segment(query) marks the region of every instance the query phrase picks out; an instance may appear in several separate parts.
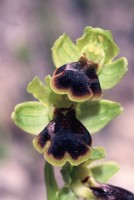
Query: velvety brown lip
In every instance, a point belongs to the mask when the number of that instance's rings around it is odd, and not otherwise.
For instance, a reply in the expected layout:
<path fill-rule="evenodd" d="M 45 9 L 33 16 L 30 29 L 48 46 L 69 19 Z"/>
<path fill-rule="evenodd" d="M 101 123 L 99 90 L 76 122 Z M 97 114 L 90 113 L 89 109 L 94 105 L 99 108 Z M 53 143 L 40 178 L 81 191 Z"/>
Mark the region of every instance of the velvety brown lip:
<path fill-rule="evenodd" d="M 78 119 L 76 119 L 75 115 L 75 111 L 71 109 L 71 110 L 64 112 L 63 113 L 62 109 L 57 109 L 54 114 L 54 118 L 44 129 L 35 139 L 37 140 L 37 144 L 43 149 L 48 141 L 50 142 L 50 146 L 48 150 L 48 155 L 52 155 L 56 159 L 62 159 L 66 153 L 68 153 L 72 159 L 77 160 L 80 156 L 84 156 L 87 152 L 89 152 L 92 142 L 92 140 L 90 134 L 87 130 Z"/>
<path fill-rule="evenodd" d="M 56 69 L 51 80 L 51 86 L 54 91 L 58 93 L 61 93 L 70 94 L 71 98 L 77 99 L 78 98 L 82 100 L 89 99 L 95 99 L 101 97 L 102 93 L 99 81 L 97 74 L 96 75 L 97 64 L 87 61 L 88 60 L 82 57 L 78 62 L 75 62 L 69 63 L 60 67 L 61 68 Z"/>

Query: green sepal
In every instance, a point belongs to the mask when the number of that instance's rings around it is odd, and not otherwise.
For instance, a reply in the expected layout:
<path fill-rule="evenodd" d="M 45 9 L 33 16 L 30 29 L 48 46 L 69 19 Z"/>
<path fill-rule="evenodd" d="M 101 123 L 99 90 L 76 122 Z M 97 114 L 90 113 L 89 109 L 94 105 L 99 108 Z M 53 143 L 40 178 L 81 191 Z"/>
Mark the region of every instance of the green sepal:
<path fill-rule="evenodd" d="M 57 193 L 57 200 L 77 200 L 77 198 L 73 191 L 68 187 L 64 187 L 60 189 Z"/>
<path fill-rule="evenodd" d="M 11 116 L 14 122 L 18 127 L 27 132 L 35 135 L 39 134 L 45 127 L 49 122 L 49 118 L 48 115 L 49 111 L 47 107 L 45 107 L 42 103 L 38 102 L 23 102 L 25 103 L 21 103 L 16 106 L 14 111 Z"/>
<path fill-rule="evenodd" d="M 106 157 L 106 152 L 104 148 L 102 147 L 96 147 L 92 148 L 91 158 L 90 156 L 89 160 L 96 160 L 101 159 Z"/>
<path fill-rule="evenodd" d="M 119 164 L 113 161 L 108 161 L 104 162 L 101 164 L 96 165 L 92 167 L 90 167 L 91 172 L 96 181 L 103 183 L 107 182 L 116 172 L 120 169 Z"/>
<path fill-rule="evenodd" d="M 121 113 L 123 109 L 119 103 L 114 102 L 106 100 L 101 100 L 95 101 L 91 100 L 93 101 L 87 101 L 83 103 L 80 103 L 76 110 L 77 117 L 81 122 L 88 130 L 91 134 L 95 133 L 99 131 L 104 127 L 115 117 Z"/>
<path fill-rule="evenodd" d="M 115 57 L 116 57 L 119 51 L 119 50 L 113 39 L 112 35 L 110 31 L 101 29 L 99 28 L 94 28 L 89 26 L 87 27 L 86 27 L 82 36 L 83 37 L 78 38 L 76 43 L 80 52 L 83 53 L 84 53 L 83 49 L 85 49 L 86 45 L 88 48 L 86 50 L 87 54 L 89 50 L 89 52 L 88 56 L 91 52 L 91 51 L 93 47 L 93 51 L 96 56 L 100 54 L 101 55 L 100 51 L 98 53 L 98 47 L 101 50 L 104 51 L 104 57 L 105 61 L 102 63 L 108 63 Z M 93 60 L 91 61 L 95 61 L 97 60 Z M 102 51 L 102 56 L 103 54 L 103 52 Z"/>
<path fill-rule="evenodd" d="M 76 45 L 74 44 L 73 43 L 68 36 L 68 35 L 65 34 L 65 33 L 59 37 L 54 44 L 52 48 L 52 53 L 53 61 L 56 67 L 56 68 L 60 67 L 65 64 L 78 61 L 79 57 L 79 55 L 78 50 Z"/>
<path fill-rule="evenodd" d="M 58 189 L 59 189 L 55 178 L 53 166 L 47 162 L 46 161 L 44 170 L 45 174 L 44 172 L 45 177 L 44 175 L 46 185 L 47 195 L 47 200 L 58 200 L 57 197 L 57 193 Z"/>
<path fill-rule="evenodd" d="M 99 146 L 97 147 L 92 148 L 91 155 L 88 160 L 83 163 L 82 162 L 82 166 L 85 166 L 86 167 L 92 163 L 93 161 L 102 159 L 106 157 L 106 152 L 104 147 Z"/>
<path fill-rule="evenodd" d="M 111 63 L 106 65 L 102 68 L 101 72 L 98 77 L 101 85 L 102 90 L 103 89 L 109 89 L 113 87 L 117 84 L 119 83 L 119 82 L 125 74 L 126 73 L 128 69 L 127 68 L 127 60 L 124 56 L 123 58 L 119 58 L 119 59 Z"/>
<path fill-rule="evenodd" d="M 50 89 L 46 86 L 45 86 L 41 80 L 40 81 L 39 77 L 35 77 L 29 84 L 27 88 L 27 90 L 30 94 L 31 92 L 35 98 L 39 100 L 39 101 L 47 106 L 48 106 L 49 102 Z"/>

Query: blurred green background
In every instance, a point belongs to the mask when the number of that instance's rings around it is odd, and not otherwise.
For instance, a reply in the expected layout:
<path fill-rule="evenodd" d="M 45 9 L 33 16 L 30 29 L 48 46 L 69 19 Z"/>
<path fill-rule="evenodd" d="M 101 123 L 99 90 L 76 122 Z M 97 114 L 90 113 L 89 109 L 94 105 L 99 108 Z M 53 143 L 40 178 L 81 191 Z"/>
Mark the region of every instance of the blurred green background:
<path fill-rule="evenodd" d="M 14 125 L 10 118 L 10 116 L 16 104 L 25 101 L 34 100 L 26 91 L 27 84 L 31 81 L 34 76 L 38 75 L 42 80 L 48 74 L 52 74 L 54 67 L 51 55 L 51 48 L 55 40 L 65 31 L 71 37 L 73 41 L 82 35 L 84 27 L 88 25 L 111 30 L 116 42 L 120 48 L 120 52 L 119 56 L 126 56 L 129 63 L 129 71 L 121 83 L 114 88 L 104 93 L 104 98 L 115 101 L 121 102 L 124 108 L 124 113 L 115 119 L 105 128 L 99 134 L 93 135 L 94 145 L 104 145 L 107 150 L 107 156 L 109 160 L 114 160 L 120 163 L 121 169 L 111 180 L 110 183 L 123 187 L 134 192 L 134 155 L 133 151 L 134 143 L 134 89 L 133 85 L 134 79 L 133 57 L 134 47 L 134 0 L 98 0 L 59 0 L 55 1 L 49 0 L 0 0 L 0 199 L 5 200 L 22 200 L 26 199 L 33 200 L 39 200 L 46 199 L 45 194 L 43 171 L 44 160 L 42 155 L 38 154 L 33 148 L 32 143 L 33 136 L 26 134 Z M 62 183 L 59 174 L 59 170 L 56 168 L 56 175 L 59 180 L 60 186 Z"/>

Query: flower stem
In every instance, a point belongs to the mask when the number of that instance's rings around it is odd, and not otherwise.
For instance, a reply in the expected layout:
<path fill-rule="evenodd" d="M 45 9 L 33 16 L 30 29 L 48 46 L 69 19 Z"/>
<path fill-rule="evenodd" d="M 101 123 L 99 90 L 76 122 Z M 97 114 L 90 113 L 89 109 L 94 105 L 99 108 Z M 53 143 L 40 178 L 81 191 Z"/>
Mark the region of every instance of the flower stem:
<path fill-rule="evenodd" d="M 55 178 L 53 166 L 47 162 L 45 162 L 44 171 L 44 177 L 46 185 L 47 199 L 48 200 L 57 200 L 56 193 L 58 190 L 58 186 Z"/>

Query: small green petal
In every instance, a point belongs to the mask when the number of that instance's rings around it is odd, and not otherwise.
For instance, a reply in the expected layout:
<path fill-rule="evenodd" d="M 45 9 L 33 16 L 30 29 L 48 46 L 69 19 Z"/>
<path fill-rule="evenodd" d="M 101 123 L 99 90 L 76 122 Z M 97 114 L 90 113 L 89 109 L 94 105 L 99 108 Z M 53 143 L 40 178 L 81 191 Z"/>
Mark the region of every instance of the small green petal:
<path fill-rule="evenodd" d="M 87 45 L 86 54 L 89 50 L 89 52 L 88 56 L 87 55 L 87 59 L 91 52 L 94 53 L 94 58 L 92 56 L 90 59 L 94 59 L 92 61 L 96 62 L 98 58 L 99 59 L 103 59 L 103 63 L 107 63 L 109 62 L 118 54 L 119 50 L 113 39 L 112 35 L 109 31 L 98 28 L 86 27 L 82 36 L 82 37 L 77 39 L 77 45 L 80 52 L 83 53 L 83 51 Z"/>
<path fill-rule="evenodd" d="M 55 65 L 57 68 L 62 66 L 63 65 L 67 63 L 78 61 L 79 57 L 80 57 L 78 53 L 78 51 L 76 45 L 73 44 L 69 37 L 65 34 L 64 34 L 58 38 L 54 44 L 52 48 L 52 53 L 53 61 Z"/>
<path fill-rule="evenodd" d="M 35 98 L 39 100 L 39 101 L 47 106 L 49 103 L 49 99 L 50 91 L 48 87 L 47 87 L 40 81 L 39 77 L 35 77 L 29 84 L 27 88 L 27 90 L 30 94 L 31 92 Z"/>
<path fill-rule="evenodd" d="M 92 153 L 90 159 L 91 160 L 96 160 L 104 158 L 106 155 L 105 149 L 102 147 L 94 147 L 96 148 L 92 148 Z"/>
<path fill-rule="evenodd" d="M 104 66 L 102 69 L 100 75 L 99 73 L 99 78 L 102 90 L 103 89 L 109 89 L 115 86 L 120 81 L 127 71 L 128 70 L 127 67 L 127 59 L 123 57 L 124 58 L 121 58 L 109 64 Z"/>
<path fill-rule="evenodd" d="M 43 105 L 42 103 L 36 102 L 27 102 L 19 104 L 15 107 L 15 109 L 11 116 L 14 122 L 18 127 L 27 132 L 36 135 L 38 135 L 44 128 L 49 122 L 48 113 L 49 112 L 48 108 Z"/>
<path fill-rule="evenodd" d="M 78 121 L 79 119 L 81 122 L 87 129 L 92 134 L 99 131 L 104 127 L 115 117 L 121 113 L 123 109 L 119 103 L 114 102 L 106 100 L 101 100 L 97 101 L 87 101 L 78 105 L 80 106 L 76 109 Z"/>
<path fill-rule="evenodd" d="M 91 172 L 92 172 L 93 176 L 94 177 L 96 181 L 104 183 L 108 181 L 119 169 L 120 168 L 118 163 L 117 163 L 113 161 L 109 161 L 105 162 L 101 164 L 95 165 L 95 166 L 90 168 Z"/>
<path fill-rule="evenodd" d="M 96 147 L 92 148 L 91 154 L 89 158 L 89 160 L 88 160 L 82 164 L 82 166 L 86 166 L 86 167 L 92 163 L 92 161 L 102 159 L 106 157 L 106 152 L 104 148 L 100 146 L 98 147 Z"/>
<path fill-rule="evenodd" d="M 45 178 L 44 176 L 45 180 L 47 193 L 47 200 L 58 200 L 56 196 L 56 194 L 58 190 L 58 186 L 55 178 L 53 166 L 47 162 L 46 161 L 44 170 L 45 174 Z"/>

